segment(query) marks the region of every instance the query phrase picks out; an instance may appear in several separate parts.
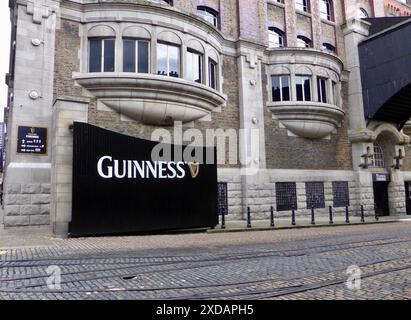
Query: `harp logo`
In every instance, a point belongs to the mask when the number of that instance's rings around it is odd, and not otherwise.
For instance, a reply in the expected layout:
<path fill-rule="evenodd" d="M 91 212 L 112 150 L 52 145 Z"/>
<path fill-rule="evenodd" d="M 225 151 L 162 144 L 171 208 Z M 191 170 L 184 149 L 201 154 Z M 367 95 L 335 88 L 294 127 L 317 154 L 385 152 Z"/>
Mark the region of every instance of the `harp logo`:
<path fill-rule="evenodd" d="M 200 164 L 198 163 L 191 163 L 193 162 L 189 163 L 188 164 L 192 178 L 194 179 L 195 178 L 199 175 L 200 169 Z"/>

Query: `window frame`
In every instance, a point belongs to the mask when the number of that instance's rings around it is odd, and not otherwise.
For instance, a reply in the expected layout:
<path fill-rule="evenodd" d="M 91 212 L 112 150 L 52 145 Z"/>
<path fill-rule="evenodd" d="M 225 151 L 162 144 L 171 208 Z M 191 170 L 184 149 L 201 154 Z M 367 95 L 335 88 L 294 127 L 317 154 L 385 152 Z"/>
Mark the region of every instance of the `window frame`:
<path fill-rule="evenodd" d="M 116 38 L 114 37 L 89 37 L 88 40 L 88 72 L 91 73 L 100 73 L 115 72 L 116 64 Z M 101 42 L 101 48 L 100 55 L 101 53 L 100 70 L 98 71 L 91 71 L 91 53 L 92 55 L 91 48 L 91 42 L 97 40 Z M 106 58 L 105 49 L 105 42 L 107 41 L 113 41 L 113 70 L 111 71 L 106 71 L 105 66 L 105 56 Z"/>
<path fill-rule="evenodd" d="M 311 102 L 313 101 L 312 96 L 313 98 L 312 89 L 312 76 L 310 75 L 302 75 L 299 74 L 295 75 L 296 97 L 298 102 Z M 304 78 L 308 79 L 310 88 L 309 87 L 310 98 L 308 101 L 306 98 L 306 93 L 305 82 L 301 83 L 303 84 L 298 83 L 299 78 L 300 79 L 304 79 Z M 298 85 L 302 85 L 302 93 L 303 99 L 301 100 L 298 99 Z"/>
<path fill-rule="evenodd" d="M 331 0 L 320 0 L 320 15 L 321 19 L 328 21 L 334 22 L 334 10 L 333 1 Z M 325 5 L 326 12 L 323 11 L 323 9 Z"/>
<path fill-rule="evenodd" d="M 182 77 L 182 59 L 181 55 L 182 49 L 181 45 L 176 44 L 167 42 L 159 41 L 158 40 L 156 49 L 157 51 L 157 58 L 156 62 L 157 68 L 156 67 L 157 75 L 165 76 L 169 77 L 180 78 Z M 178 77 L 173 77 L 175 76 L 170 75 L 170 62 L 169 47 L 173 47 L 178 49 L 178 60 L 179 70 Z M 159 73 L 159 65 L 158 61 L 159 57 L 158 51 L 160 47 L 159 45 L 163 45 L 167 46 L 167 74 L 165 75 Z"/>
<path fill-rule="evenodd" d="M 296 11 L 297 10 L 303 12 L 309 13 L 311 12 L 310 7 L 310 0 L 294 0 L 295 4 Z M 301 1 L 301 3 L 297 2 L 300 1 Z"/>
<path fill-rule="evenodd" d="M 317 91 L 318 97 L 317 95 L 318 101 L 318 102 L 323 103 L 328 103 L 328 97 L 329 97 L 327 88 L 328 86 L 328 79 L 324 77 L 318 76 L 317 77 Z"/>
<path fill-rule="evenodd" d="M 311 39 L 308 38 L 302 35 L 298 35 L 297 38 L 297 48 L 310 48 L 312 47 L 312 43 Z M 304 46 L 300 46 L 299 43 L 301 43 L 302 42 L 306 45 Z"/>
<path fill-rule="evenodd" d="M 284 75 L 272 75 L 271 78 L 271 101 L 275 103 L 278 102 L 285 102 L 292 101 L 291 90 L 291 79 L 290 75 L 282 74 Z M 273 82 L 274 78 L 279 78 L 280 88 L 280 100 L 274 100 L 274 89 Z M 284 97 L 284 92 L 283 92 L 285 88 L 283 85 L 283 78 L 287 78 L 288 84 L 288 100 L 285 100 Z"/>
<path fill-rule="evenodd" d="M 197 83 L 202 84 L 204 83 L 204 54 L 193 49 L 189 48 L 187 48 L 186 57 L 186 76 L 187 80 Z M 194 77 L 192 73 L 191 75 L 192 79 L 189 78 L 189 71 L 190 73 L 189 66 L 189 54 L 196 56 L 200 58 L 200 63 L 199 70 L 198 70 L 200 74 L 200 82 L 194 80 Z M 190 71 L 194 73 L 194 69 Z"/>
<path fill-rule="evenodd" d="M 208 75 L 209 81 L 208 86 L 213 89 L 217 91 L 219 87 L 219 83 L 218 78 L 219 80 L 218 71 L 219 73 L 218 66 L 218 62 L 214 61 L 213 59 L 209 57 L 208 60 Z M 215 68 L 214 77 L 215 75 L 214 83 L 215 81 L 215 87 L 212 86 L 211 81 L 212 81 L 211 76 L 211 67 L 214 66 Z"/>
<path fill-rule="evenodd" d="M 210 7 L 201 5 L 199 6 L 197 6 L 196 12 L 197 16 L 198 16 L 207 22 L 213 25 L 214 27 L 219 28 L 219 12 L 214 9 Z M 211 22 L 207 19 L 207 15 L 205 14 L 207 14 L 213 17 L 213 22 Z"/>
<path fill-rule="evenodd" d="M 150 74 L 151 72 L 151 52 L 150 47 L 151 45 L 150 40 L 145 39 L 131 38 L 123 38 L 123 72 Z M 135 63 L 135 71 L 133 72 L 129 71 L 125 71 L 125 64 L 124 66 L 125 60 L 125 50 L 124 46 L 126 41 L 132 41 L 134 42 L 135 50 L 135 57 L 134 55 Z M 139 67 L 139 52 L 140 42 L 144 42 L 147 43 L 147 72 L 140 72 Z"/>
<path fill-rule="evenodd" d="M 269 27 L 268 30 L 268 46 L 270 49 L 281 48 L 285 47 L 285 33 L 281 30 L 277 28 L 273 27 Z M 270 35 L 274 35 L 278 37 L 279 42 L 280 42 L 278 46 L 272 46 L 269 44 L 274 43 L 270 41 Z"/>

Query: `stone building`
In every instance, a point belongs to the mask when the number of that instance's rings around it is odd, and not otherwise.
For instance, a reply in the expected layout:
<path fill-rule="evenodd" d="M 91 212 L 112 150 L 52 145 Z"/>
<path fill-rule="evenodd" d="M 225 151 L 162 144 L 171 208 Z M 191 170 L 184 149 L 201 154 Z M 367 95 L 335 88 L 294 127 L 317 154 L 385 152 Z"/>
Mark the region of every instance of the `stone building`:
<path fill-rule="evenodd" d="M 12 29 L 11 64 L 7 79 L 9 87 L 8 134 L 4 189 L 5 194 L 3 223 L 5 228 L 41 228 L 65 236 L 71 215 L 73 137 L 70 128 L 74 121 L 85 122 L 117 132 L 150 140 L 155 129 L 167 128 L 180 121 L 185 129 L 258 130 L 258 155 L 254 160 L 259 170 L 252 175 L 243 175 L 240 162 L 219 164 L 218 180 L 228 190 L 228 219 L 244 218 L 248 206 L 256 217 L 267 217 L 272 205 L 278 215 L 289 215 L 293 206 L 299 215 L 308 214 L 313 205 L 319 214 L 326 214 L 330 205 L 341 215 L 347 206 L 357 215 L 362 204 L 367 215 L 373 215 L 376 201 L 385 198 L 378 207 L 380 215 L 406 215 L 406 183 L 411 180 L 410 138 L 404 133 L 404 125 L 411 115 L 410 111 L 403 112 L 400 120 L 368 117 L 363 90 L 359 51 L 362 42 L 372 37 L 370 29 L 379 23 L 373 17 L 409 16 L 411 12 L 409 1 L 379 0 L 109 0 L 10 0 Z M 21 126 L 47 128 L 47 143 L 43 154 L 23 153 L 17 145 L 19 130 Z M 378 34 L 407 27 L 410 21 L 403 18 L 387 21 Z M 239 134 L 239 145 L 246 145 L 248 140 Z"/>

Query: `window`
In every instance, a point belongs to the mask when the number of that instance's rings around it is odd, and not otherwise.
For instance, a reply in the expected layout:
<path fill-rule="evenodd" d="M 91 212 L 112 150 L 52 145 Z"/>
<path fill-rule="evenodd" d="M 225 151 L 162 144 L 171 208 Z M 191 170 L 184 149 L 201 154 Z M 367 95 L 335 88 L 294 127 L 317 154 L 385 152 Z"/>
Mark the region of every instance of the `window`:
<path fill-rule="evenodd" d="M 129 39 L 124 39 L 123 44 L 123 72 L 144 73 L 149 73 L 149 45 L 148 41 Z"/>
<path fill-rule="evenodd" d="M 89 41 L 89 72 L 114 72 L 115 68 L 115 40 L 111 39 L 91 38 Z"/>
<path fill-rule="evenodd" d="M 323 43 L 323 50 L 334 53 L 336 52 L 336 48 L 332 45 L 328 43 Z"/>
<path fill-rule="evenodd" d="M 273 100 L 274 102 L 285 101 L 290 101 L 290 85 L 289 76 L 272 76 L 272 92 Z"/>
<path fill-rule="evenodd" d="M 217 81 L 218 77 L 218 64 L 214 61 L 211 59 L 209 59 L 209 87 L 211 87 L 213 89 L 217 90 L 217 85 L 218 85 Z"/>
<path fill-rule="evenodd" d="M 322 103 L 327 103 L 327 79 L 319 77 L 318 76 L 317 81 L 318 97 L 318 101 Z"/>
<path fill-rule="evenodd" d="M 187 79 L 198 83 L 202 83 L 203 65 L 203 55 L 189 49 L 187 53 Z"/>
<path fill-rule="evenodd" d="M 313 207 L 316 209 L 321 208 L 325 208 L 324 184 L 323 182 L 322 182 L 308 182 L 304 185 L 306 185 L 306 193 L 307 205 L 307 209 L 311 209 Z"/>
<path fill-rule="evenodd" d="M 381 147 L 378 143 L 374 143 L 374 149 L 373 162 L 372 166 L 380 168 L 384 168 L 385 166 L 385 162 L 383 149 Z"/>
<path fill-rule="evenodd" d="M 270 27 L 269 28 L 268 34 L 269 38 L 269 48 L 279 48 L 284 46 L 284 33 L 280 30 L 276 28 Z"/>
<path fill-rule="evenodd" d="M 361 8 L 359 8 L 357 12 L 357 18 L 361 19 L 366 18 L 370 17 L 369 16 L 368 13 L 365 9 Z"/>
<path fill-rule="evenodd" d="M 303 11 L 306 12 L 310 12 L 309 4 L 309 0 L 295 0 L 295 5 L 297 10 Z"/>
<path fill-rule="evenodd" d="M 333 20 L 333 14 L 332 1 L 330 0 L 320 0 L 320 14 L 321 18 L 326 20 L 331 21 Z"/>
<path fill-rule="evenodd" d="M 277 0 L 276 2 L 283 4 L 284 4 L 284 0 Z"/>
<path fill-rule="evenodd" d="M 302 48 L 307 48 L 311 47 L 311 40 L 303 36 L 298 36 L 297 39 L 297 47 Z"/>
<path fill-rule="evenodd" d="M 150 2 L 161 4 L 165 5 L 169 5 L 172 6 L 173 4 L 172 0 L 147 0 Z"/>
<path fill-rule="evenodd" d="M 208 7 L 202 6 L 198 6 L 197 9 L 197 15 L 216 27 L 218 27 L 218 13 L 214 10 Z"/>
<path fill-rule="evenodd" d="M 342 207 L 350 206 L 349 195 L 349 191 L 348 182 L 344 181 L 339 181 L 337 182 L 332 182 L 333 198 L 333 205 L 335 208 Z"/>
<path fill-rule="evenodd" d="M 168 44 L 162 43 L 157 43 L 157 74 L 161 75 L 173 77 L 180 77 L 180 47 L 175 45 Z"/>
<path fill-rule="evenodd" d="M 290 182 L 279 182 L 277 183 L 276 184 L 276 202 L 277 210 L 278 212 L 283 211 L 289 211 L 293 209 L 297 210 L 296 183 Z"/>
<path fill-rule="evenodd" d="M 223 215 L 221 214 L 227 215 L 228 213 L 228 192 L 227 183 L 223 182 L 218 182 L 217 185 L 218 205 L 218 211 L 219 215 Z"/>
<path fill-rule="evenodd" d="M 309 76 L 296 76 L 296 85 L 297 101 L 311 101 L 311 77 Z"/>

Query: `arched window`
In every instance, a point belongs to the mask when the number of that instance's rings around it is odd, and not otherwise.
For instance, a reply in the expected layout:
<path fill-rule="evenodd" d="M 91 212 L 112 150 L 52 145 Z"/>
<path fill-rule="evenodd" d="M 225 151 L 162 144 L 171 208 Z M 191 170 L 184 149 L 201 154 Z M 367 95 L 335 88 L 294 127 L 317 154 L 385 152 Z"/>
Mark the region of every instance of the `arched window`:
<path fill-rule="evenodd" d="M 333 5 L 332 0 L 320 0 L 320 12 L 321 18 L 329 21 L 333 21 L 334 20 L 333 9 Z"/>
<path fill-rule="evenodd" d="M 269 27 L 268 35 L 269 37 L 269 48 L 277 48 L 284 47 L 284 33 L 280 30 L 276 28 L 272 27 Z"/>
<path fill-rule="evenodd" d="M 363 8 L 359 8 L 357 12 L 357 18 L 361 19 L 366 18 L 370 17 L 369 16 L 367 11 Z"/>
<path fill-rule="evenodd" d="M 198 6 L 197 9 L 197 15 L 216 27 L 218 27 L 218 11 L 217 13 L 214 9 L 204 6 Z"/>
<path fill-rule="evenodd" d="M 378 143 L 374 143 L 374 147 L 373 164 L 371 164 L 375 167 L 377 167 L 381 168 L 385 167 L 385 161 L 383 149 L 381 147 Z"/>
<path fill-rule="evenodd" d="M 336 48 L 332 45 L 329 43 L 323 43 L 323 50 L 334 53 L 336 52 Z"/>
<path fill-rule="evenodd" d="M 311 47 L 311 40 L 306 37 L 302 36 L 298 36 L 297 39 L 297 47 L 302 48 L 307 48 Z"/>
<path fill-rule="evenodd" d="M 156 3 L 165 5 L 169 5 L 171 6 L 173 5 L 173 1 L 171 0 L 147 0 L 154 3 Z"/>

